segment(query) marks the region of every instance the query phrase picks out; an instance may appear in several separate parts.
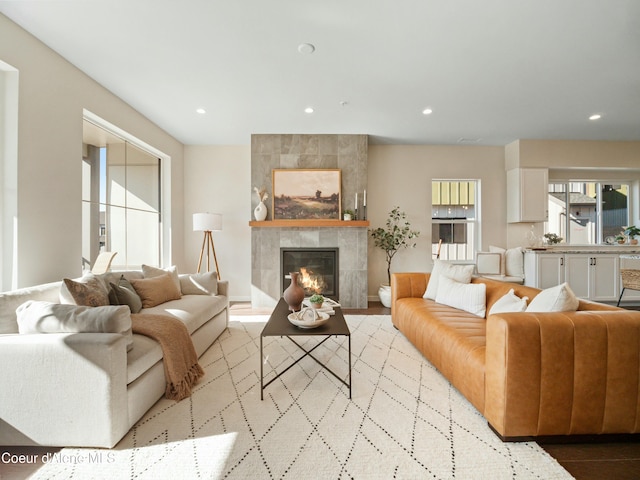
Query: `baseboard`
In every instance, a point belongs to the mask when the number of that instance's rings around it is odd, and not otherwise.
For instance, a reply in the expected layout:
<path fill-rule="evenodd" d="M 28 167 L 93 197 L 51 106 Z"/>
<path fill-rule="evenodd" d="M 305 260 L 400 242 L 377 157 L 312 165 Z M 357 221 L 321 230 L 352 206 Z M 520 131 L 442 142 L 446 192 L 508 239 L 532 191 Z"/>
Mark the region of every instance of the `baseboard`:
<path fill-rule="evenodd" d="M 533 441 L 539 444 L 578 444 L 601 443 L 640 443 L 640 434 L 591 434 L 569 435 L 553 435 L 531 436 L 504 436 L 497 432 L 492 425 L 488 423 L 489 428 L 504 442 L 529 442 Z"/>

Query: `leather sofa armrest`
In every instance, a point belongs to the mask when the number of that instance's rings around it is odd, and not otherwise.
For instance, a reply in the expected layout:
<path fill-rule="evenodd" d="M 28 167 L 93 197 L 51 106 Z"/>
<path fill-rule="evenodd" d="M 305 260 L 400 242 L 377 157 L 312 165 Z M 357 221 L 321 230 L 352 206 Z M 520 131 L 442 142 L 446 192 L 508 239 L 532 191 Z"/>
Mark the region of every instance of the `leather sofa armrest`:
<path fill-rule="evenodd" d="M 126 341 L 124 335 L 105 333 L 66 333 L 62 334 L 22 334 L 0 335 L 0 396 L 0 445 L 18 445 L 77 446 L 113 447 L 128 430 L 127 381 L 127 362 Z"/>
<path fill-rule="evenodd" d="M 393 273 L 391 277 L 392 307 L 391 305 L 392 312 L 393 314 L 396 300 L 409 297 L 415 298 L 419 298 L 423 296 L 426 290 L 430 275 L 429 273 L 413 272 L 406 272 L 404 273 Z"/>
<path fill-rule="evenodd" d="M 504 438 L 511 438 L 546 435 L 573 435 L 599 433 L 640 433 L 640 311 L 614 311 L 588 311 L 545 313 L 511 313 L 488 316 L 486 333 L 485 408 L 484 415 L 492 427 Z"/>

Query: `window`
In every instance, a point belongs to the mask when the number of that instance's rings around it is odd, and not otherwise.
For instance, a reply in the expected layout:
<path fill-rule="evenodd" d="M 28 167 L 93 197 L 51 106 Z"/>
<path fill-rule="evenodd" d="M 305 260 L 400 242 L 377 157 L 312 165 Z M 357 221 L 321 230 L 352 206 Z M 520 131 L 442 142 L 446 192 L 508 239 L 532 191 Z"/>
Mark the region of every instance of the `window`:
<path fill-rule="evenodd" d="M 157 266 L 161 264 L 161 159 L 141 148 L 85 120 L 84 125 L 83 184 L 82 192 L 83 214 L 83 265 L 89 267 L 101 251 L 112 251 L 118 253 L 113 262 L 114 267 L 125 269 L 139 267 L 144 264 Z"/>
<path fill-rule="evenodd" d="M 477 196 L 478 182 L 474 180 L 432 180 L 432 252 L 435 257 L 439 242 L 441 239 L 440 259 L 462 261 L 474 261 L 477 242 L 478 206 Z"/>
<path fill-rule="evenodd" d="M 630 188 L 629 184 L 620 183 L 589 181 L 585 182 L 577 181 L 549 182 L 549 218 L 544 231 L 559 234 L 568 244 L 597 244 L 605 242 L 608 237 L 613 237 L 629 224 L 629 196 Z"/>

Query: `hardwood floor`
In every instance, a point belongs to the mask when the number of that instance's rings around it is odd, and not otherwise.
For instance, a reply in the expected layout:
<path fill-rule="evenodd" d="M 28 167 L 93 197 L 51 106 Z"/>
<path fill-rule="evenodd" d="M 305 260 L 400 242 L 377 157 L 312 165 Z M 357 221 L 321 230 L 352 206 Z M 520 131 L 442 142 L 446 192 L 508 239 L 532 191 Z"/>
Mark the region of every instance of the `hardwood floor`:
<path fill-rule="evenodd" d="M 640 480 L 640 434 L 621 441 L 602 442 L 596 438 L 590 443 L 540 443 L 541 447 L 554 458 L 573 476 L 578 480 Z M 370 302 L 367 309 L 345 309 L 344 314 L 371 315 L 386 314 L 390 315 L 391 311 L 378 302 Z M 272 309 L 252 309 L 249 303 L 238 303 L 231 306 L 232 315 L 270 314 Z"/>

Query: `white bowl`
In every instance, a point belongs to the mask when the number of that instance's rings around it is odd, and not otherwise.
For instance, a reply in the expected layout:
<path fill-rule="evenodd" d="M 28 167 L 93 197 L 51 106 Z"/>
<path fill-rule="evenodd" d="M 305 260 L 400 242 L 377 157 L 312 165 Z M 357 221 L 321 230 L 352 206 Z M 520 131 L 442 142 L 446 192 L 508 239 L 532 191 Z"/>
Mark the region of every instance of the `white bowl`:
<path fill-rule="evenodd" d="M 288 320 L 293 324 L 301 328 L 309 329 L 318 327 L 325 324 L 329 320 L 330 316 L 328 313 L 318 311 L 314 309 L 306 308 L 299 312 L 295 312 L 288 315 Z"/>

